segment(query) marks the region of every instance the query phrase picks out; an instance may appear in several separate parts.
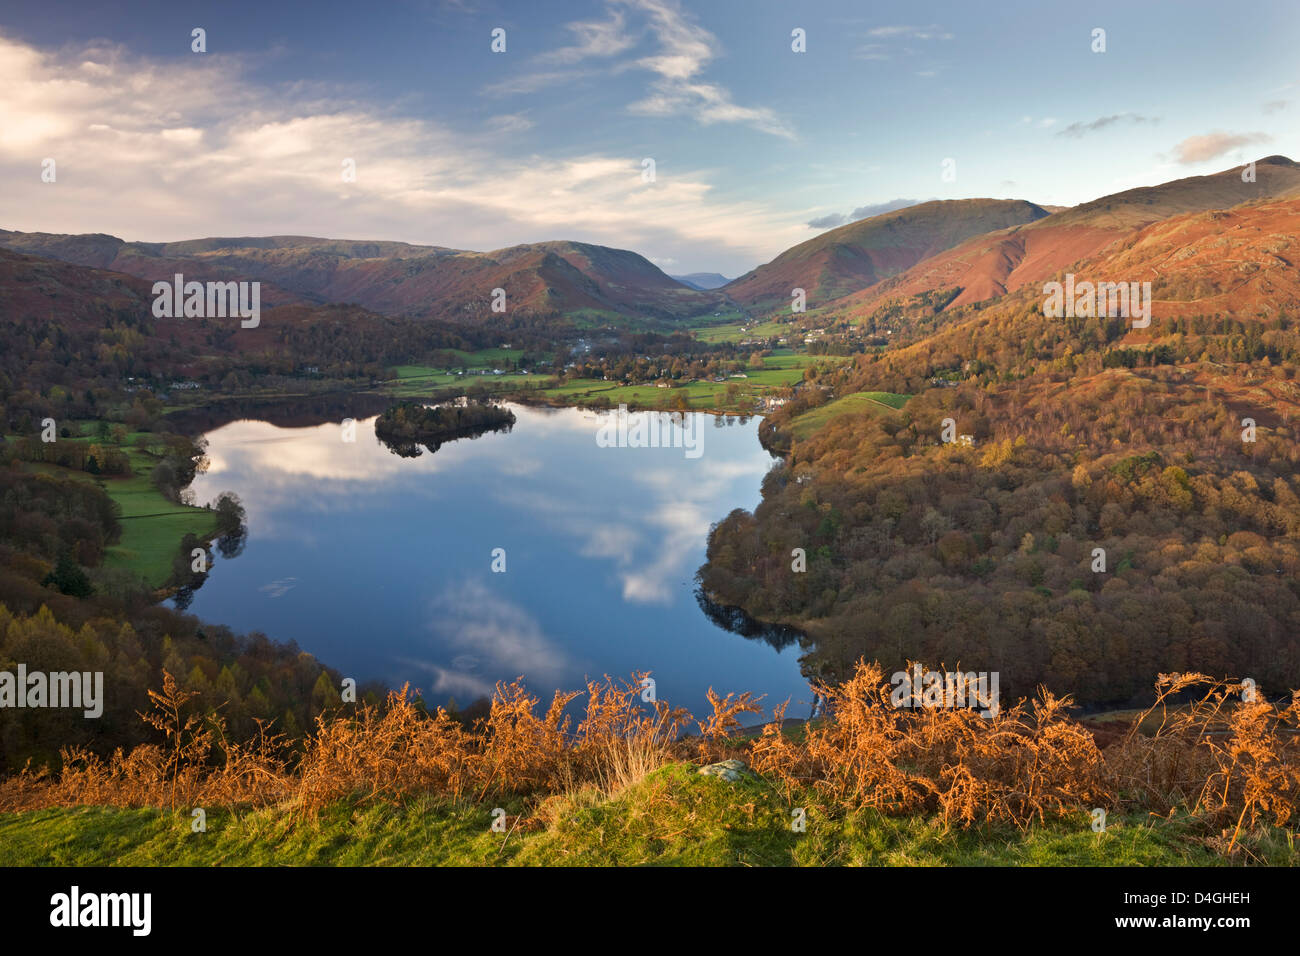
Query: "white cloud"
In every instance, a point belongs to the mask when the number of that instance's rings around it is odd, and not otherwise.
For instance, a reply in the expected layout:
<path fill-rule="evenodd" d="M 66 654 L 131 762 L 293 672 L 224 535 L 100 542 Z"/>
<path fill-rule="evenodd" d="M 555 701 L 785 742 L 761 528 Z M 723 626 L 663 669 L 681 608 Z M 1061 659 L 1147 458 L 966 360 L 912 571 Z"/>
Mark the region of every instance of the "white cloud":
<path fill-rule="evenodd" d="M 636 39 L 625 32 L 624 17 L 622 13 L 614 13 L 608 21 L 581 21 L 568 24 L 567 28 L 575 35 L 576 42 L 573 46 L 565 47 L 539 55 L 535 60 L 539 62 L 574 63 L 590 57 L 611 57 L 632 47 Z"/>
<path fill-rule="evenodd" d="M 487 121 L 487 125 L 496 132 L 511 133 L 527 131 L 537 125 L 523 112 L 493 116 Z"/>
<path fill-rule="evenodd" d="M 658 52 L 635 62 L 637 66 L 657 74 L 649 95 L 628 108 L 636 114 L 666 116 L 686 113 L 705 126 L 717 123 L 741 123 L 770 134 L 794 140 L 794 133 L 771 110 L 764 107 L 746 107 L 734 102 L 729 91 L 718 85 L 701 81 L 698 76 L 715 55 L 716 39 L 708 31 L 689 21 L 681 9 L 669 0 L 619 0 L 645 11 L 659 46 Z"/>
<path fill-rule="evenodd" d="M 887 52 L 887 48 L 884 44 L 874 43 L 860 45 L 856 50 L 854 54 L 856 58 L 866 60 L 877 60 L 882 61 L 892 59 L 891 54 Z"/>
<path fill-rule="evenodd" d="M 658 117 L 687 116 L 703 126 L 734 122 L 781 138 L 795 139 L 794 131 L 769 108 L 737 104 L 727 88 L 701 79 L 701 75 L 716 55 L 718 44 L 713 34 L 691 21 L 675 0 L 610 0 L 611 18 L 604 21 L 582 21 L 567 25 L 577 38 L 576 44 L 538 55 L 531 62 L 544 66 L 559 64 L 571 67 L 590 60 L 607 60 L 633 49 L 645 39 L 657 46 L 654 53 L 615 63 L 612 68 L 616 74 L 639 69 L 653 74 L 647 94 L 629 105 L 630 113 Z M 483 92 L 496 96 L 535 92 L 545 87 L 591 75 L 591 69 L 537 70 L 490 84 Z M 644 28 L 638 33 L 629 32 L 624 11 L 612 9 L 616 5 L 634 11 L 645 19 Z"/>
<path fill-rule="evenodd" d="M 875 37 L 891 39 L 904 39 L 927 40 L 939 39 L 946 40 L 953 39 L 953 34 L 945 29 L 937 25 L 922 27 L 903 25 L 879 26 L 868 31 L 868 35 Z"/>
<path fill-rule="evenodd" d="M 519 130 L 532 119 L 519 112 L 499 116 L 494 130 L 455 130 L 430 120 L 402 116 L 371 103 L 256 84 L 245 77 L 239 60 L 215 56 L 170 62 L 132 56 L 117 47 L 48 52 L 0 35 L 0 174 L 6 183 L 4 227 L 30 231 L 112 233 L 127 239 L 174 240 L 214 235 L 303 234 L 350 238 L 372 237 L 486 250 L 545 239 L 570 238 L 701 261 L 766 259 L 800 239 L 801 224 L 752 202 L 718 201 L 705 174 L 682 168 L 650 185 L 641 181 L 641 155 L 530 156 L 504 152 L 500 131 Z M 700 121 L 764 121 L 764 114 L 734 105 L 722 89 L 668 80 L 682 62 L 668 53 L 653 59 L 662 71 L 663 95 L 679 108 L 701 103 Z M 56 159 L 58 182 L 41 183 L 41 159 Z M 342 182 L 343 160 L 356 160 L 356 183 Z M 687 39 L 674 39 L 668 50 L 690 50 Z M 672 10 L 657 3 L 667 24 L 676 23 Z"/>
<path fill-rule="evenodd" d="M 1190 137 L 1177 144 L 1174 148 L 1175 159 L 1181 164 L 1187 165 L 1208 161 L 1220 157 L 1234 149 L 1250 144 L 1266 142 L 1272 138 L 1261 132 L 1242 134 L 1232 134 L 1220 131 L 1216 131 L 1203 135 Z"/>
<path fill-rule="evenodd" d="M 556 71 L 539 71 L 508 78 L 489 85 L 483 89 L 484 93 L 491 96 L 503 96 L 532 93 L 549 86 L 569 81 L 590 75 L 590 71 L 582 70 L 560 70 Z"/>
<path fill-rule="evenodd" d="M 911 41 L 928 42 L 938 40 L 952 40 L 954 34 L 937 25 L 923 27 L 903 25 L 888 25 L 871 28 L 865 35 L 870 41 L 856 47 L 853 54 L 858 60 L 887 61 L 900 57 L 916 57 L 926 51 L 910 45 Z M 921 70 L 913 71 L 918 77 L 929 78 L 938 75 L 939 67 L 933 65 Z"/>

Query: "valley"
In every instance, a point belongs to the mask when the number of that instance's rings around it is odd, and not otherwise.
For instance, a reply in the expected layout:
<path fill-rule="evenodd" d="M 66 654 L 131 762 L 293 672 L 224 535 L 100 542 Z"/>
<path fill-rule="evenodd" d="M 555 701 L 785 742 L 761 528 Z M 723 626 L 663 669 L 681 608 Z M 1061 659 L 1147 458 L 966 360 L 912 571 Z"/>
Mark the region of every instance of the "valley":
<path fill-rule="evenodd" d="M 815 701 L 864 679 L 862 667 L 957 666 L 999 676 L 1004 701 L 1028 701 L 1043 688 L 1068 699 L 1069 733 L 1109 747 L 1108 714 L 1143 714 L 1163 673 L 1243 675 L 1281 709 L 1300 672 L 1300 501 L 1294 487 L 1300 393 L 1299 175 L 1290 159 L 1265 157 L 1248 185 L 1239 170 L 1120 193 L 1059 211 L 1020 199 L 925 202 L 831 229 L 730 282 L 682 284 L 636 253 L 575 242 L 541 242 L 479 254 L 445 247 L 282 236 L 152 243 L 102 237 L 0 232 L 5 508 L 0 515 L 0 648 L 40 639 L 71 661 L 107 661 L 124 689 L 88 754 L 146 739 L 129 721 L 163 680 L 246 737 L 268 719 L 309 748 L 311 723 L 352 704 L 397 714 L 393 689 L 414 688 L 471 742 L 519 676 L 543 694 L 612 674 L 653 675 L 651 687 L 698 715 L 702 753 L 766 760 L 771 775 L 798 774 L 792 747 L 847 747 L 833 713 L 804 727 Z M 262 283 L 259 322 L 157 313 L 151 281 L 183 272 L 197 281 Z M 621 413 L 676 416 L 703 444 L 609 448 L 598 436 Z M 60 715 L 29 714 L 2 761 L 9 770 L 29 758 L 52 762 L 68 731 Z M 1084 280 L 1142 292 L 1127 314 L 1108 296 L 1091 310 L 1050 306 Z M 1026 819 L 994 798 L 980 813 Z M 906 805 L 949 814 L 948 797 Z M 677 759 L 693 738 L 663 737 Z M 552 851 L 526 840 L 519 859 Z M 1155 846 L 1133 857 L 1169 862 Z M 1061 796 L 1063 816 L 1086 809 Z M 754 846 L 781 861 L 790 849 Z"/>

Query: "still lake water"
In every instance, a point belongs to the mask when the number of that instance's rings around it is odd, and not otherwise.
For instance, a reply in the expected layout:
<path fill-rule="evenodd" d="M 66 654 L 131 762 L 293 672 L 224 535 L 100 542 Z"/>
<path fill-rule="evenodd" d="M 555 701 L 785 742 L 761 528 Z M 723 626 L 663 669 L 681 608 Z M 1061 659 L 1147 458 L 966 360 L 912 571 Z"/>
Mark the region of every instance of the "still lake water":
<path fill-rule="evenodd" d="M 704 560 L 708 527 L 737 507 L 753 509 L 772 458 L 758 443 L 756 418 L 719 427 L 713 416 L 689 415 L 700 443 L 698 457 L 678 448 L 600 447 L 595 439 L 605 415 L 581 409 L 542 409 L 510 405 L 518 420 L 512 431 L 453 441 L 415 458 L 401 458 L 376 441 L 372 418 L 357 418 L 355 443 L 342 442 L 340 424 L 287 428 L 256 420 L 239 420 L 208 432 L 210 467 L 192 486 L 199 503 L 233 490 L 247 508 L 248 539 L 243 553 L 226 561 L 216 554 L 209 578 L 194 596 L 189 612 L 241 632 L 262 631 L 275 640 L 290 640 L 348 677 L 419 688 L 430 701 L 467 703 L 491 692 L 496 681 L 523 676 L 531 692 L 548 701 L 554 688 L 580 689 L 588 677 L 629 678 L 636 669 L 653 672 L 659 698 L 705 714 L 707 689 L 766 693 L 765 710 L 789 698 L 791 716 L 805 714 L 811 695 L 799 672 L 797 644 L 782 649 L 723 629 L 706 617 L 694 595 L 693 575 Z M 506 572 L 492 572 L 493 549 L 505 549 Z"/>

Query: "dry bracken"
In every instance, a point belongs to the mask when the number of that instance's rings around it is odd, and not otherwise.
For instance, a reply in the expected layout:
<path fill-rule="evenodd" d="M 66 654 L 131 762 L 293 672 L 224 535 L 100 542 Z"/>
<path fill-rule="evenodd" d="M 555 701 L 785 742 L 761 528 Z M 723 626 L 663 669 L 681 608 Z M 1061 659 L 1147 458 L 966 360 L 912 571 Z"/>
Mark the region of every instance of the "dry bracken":
<path fill-rule="evenodd" d="M 862 662 L 843 684 L 813 684 L 825 704 L 823 716 L 792 734 L 783 729 L 785 704 L 756 737 L 743 735 L 742 715 L 763 713 L 752 694 L 707 694 L 713 713 L 694 722 L 699 733 L 684 737 L 691 715 L 662 701 L 642 699 L 643 673 L 627 681 L 594 681 L 582 692 L 556 692 L 545 711 L 520 680 L 498 684 L 487 716 L 466 727 L 441 707 L 431 712 L 404 686 L 379 707 L 362 704 L 319 717 L 312 733 L 292 742 L 261 724 L 253 741 L 230 743 L 219 712 L 198 713 L 168 673 L 145 718 L 162 740 L 103 758 L 83 749 L 64 750 L 58 771 L 30 767 L 0 782 L 0 811 L 75 805 L 186 807 L 286 805 L 309 815 L 340 799 L 398 801 L 421 794 L 480 803 L 519 796 L 536 811 L 517 826 L 542 826 L 557 796 L 616 793 L 669 762 L 740 757 L 789 800 L 812 798 L 830 808 L 931 815 L 946 826 L 969 827 L 994 822 L 1024 827 L 1101 808 L 1118 812 L 1187 813 L 1230 853 L 1244 827 L 1294 825 L 1300 798 L 1300 691 L 1280 704 L 1254 698 L 1242 684 L 1195 674 L 1159 675 L 1155 703 L 1102 751 L 1090 730 L 1068 715 L 1069 701 L 1040 688 L 1037 697 L 998 708 L 987 717 L 968 707 L 896 707 L 880 665 Z M 572 706 L 585 695 L 580 720 Z"/>

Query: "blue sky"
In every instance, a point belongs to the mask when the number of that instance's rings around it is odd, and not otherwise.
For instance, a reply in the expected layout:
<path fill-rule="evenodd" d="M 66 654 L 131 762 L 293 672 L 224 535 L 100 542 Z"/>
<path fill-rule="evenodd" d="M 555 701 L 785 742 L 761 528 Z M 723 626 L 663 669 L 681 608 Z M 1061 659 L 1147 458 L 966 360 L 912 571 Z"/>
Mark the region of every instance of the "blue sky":
<path fill-rule="evenodd" d="M 72 4 L 10 0 L 0 14 L 0 226 L 24 230 L 106 232 L 136 240 L 284 233 L 392 239 L 481 250 L 564 237 L 635 249 L 671 272 L 710 271 L 739 274 L 834 223 L 904 200 L 990 196 L 1069 205 L 1122 189 L 1216 171 L 1274 152 L 1300 158 L 1299 4 L 1292 2 L 946 3 L 781 2 L 777 0 L 599 0 L 595 2 L 213 3 Z M 207 53 L 191 52 L 192 28 L 206 29 Z M 506 52 L 491 52 L 491 30 L 505 29 Z M 791 51 L 794 28 L 806 31 L 806 53 Z M 44 159 L 56 160 L 56 182 L 40 180 Z M 1091 51 L 1097 27 L 1106 30 L 1106 52 Z M 342 181 L 345 159 L 355 161 L 356 182 Z M 655 160 L 655 181 L 642 179 L 645 158 Z M 955 160 L 955 178 L 943 179 L 943 160 Z"/>

